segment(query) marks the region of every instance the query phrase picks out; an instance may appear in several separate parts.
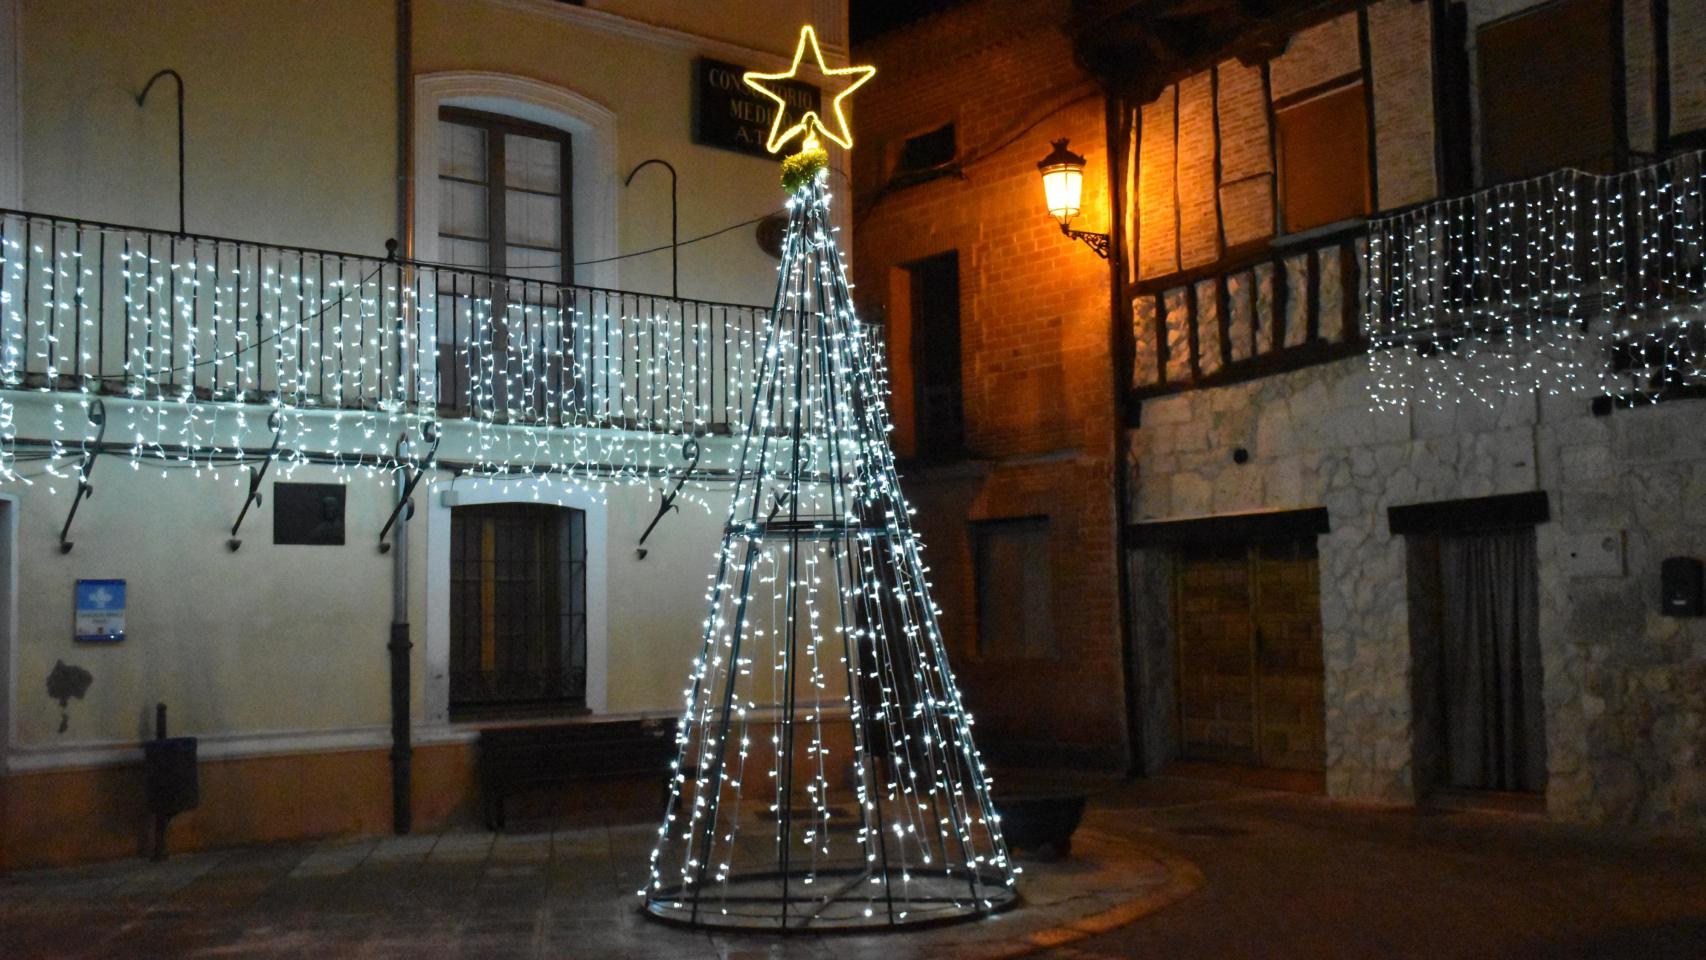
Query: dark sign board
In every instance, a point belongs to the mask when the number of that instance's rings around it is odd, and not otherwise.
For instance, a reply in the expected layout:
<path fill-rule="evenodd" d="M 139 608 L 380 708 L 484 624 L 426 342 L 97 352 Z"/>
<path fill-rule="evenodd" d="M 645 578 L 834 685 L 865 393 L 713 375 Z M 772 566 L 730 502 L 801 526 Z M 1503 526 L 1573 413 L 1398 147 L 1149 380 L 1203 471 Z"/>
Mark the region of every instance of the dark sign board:
<path fill-rule="evenodd" d="M 346 487 L 340 484 L 290 483 L 281 481 L 274 484 L 274 543 L 293 545 L 342 545 L 346 542 L 344 524 Z"/>
<path fill-rule="evenodd" d="M 699 58 L 695 65 L 694 104 L 694 141 L 698 143 L 760 156 L 769 156 L 766 143 L 775 115 L 776 105 L 774 101 L 752 90 L 741 80 L 746 68 L 707 58 Z M 790 122 L 806 111 L 821 111 L 821 93 L 815 86 L 797 81 L 766 81 L 789 100 Z"/>

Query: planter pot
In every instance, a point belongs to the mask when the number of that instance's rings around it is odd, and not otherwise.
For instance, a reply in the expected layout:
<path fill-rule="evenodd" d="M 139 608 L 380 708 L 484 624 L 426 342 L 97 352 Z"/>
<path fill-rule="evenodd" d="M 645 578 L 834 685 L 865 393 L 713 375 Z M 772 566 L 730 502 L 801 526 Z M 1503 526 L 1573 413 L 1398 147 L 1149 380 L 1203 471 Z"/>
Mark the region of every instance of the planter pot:
<path fill-rule="evenodd" d="M 1036 860 L 1049 861 L 1061 859 L 1070 854 L 1072 835 L 1081 822 L 1087 794 L 1071 792 L 1017 792 L 1009 794 L 996 794 L 993 798 L 994 805 L 1001 818 L 1001 829 L 1009 847 L 1023 852 Z"/>

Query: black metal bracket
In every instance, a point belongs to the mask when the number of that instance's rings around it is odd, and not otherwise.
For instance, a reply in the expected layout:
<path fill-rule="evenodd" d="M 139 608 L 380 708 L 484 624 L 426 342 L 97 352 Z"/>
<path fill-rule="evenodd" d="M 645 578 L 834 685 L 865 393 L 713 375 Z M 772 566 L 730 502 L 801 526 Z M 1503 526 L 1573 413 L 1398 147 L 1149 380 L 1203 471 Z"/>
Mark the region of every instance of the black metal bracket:
<path fill-rule="evenodd" d="M 59 536 L 59 548 L 61 553 L 69 553 L 75 545 L 67 537 L 81 503 L 93 494 L 90 479 L 94 462 L 102 450 L 107 419 L 104 403 L 99 397 L 91 401 L 87 415 L 90 422 L 97 426 L 97 434 L 93 444 L 85 446 L 78 467 L 78 485 L 65 521 Z"/>
<path fill-rule="evenodd" d="M 187 222 L 185 214 L 185 118 L 184 109 L 185 95 L 183 78 L 176 70 L 169 68 L 158 70 L 149 80 L 135 99 L 139 107 L 145 106 L 147 96 L 156 82 L 164 77 L 170 77 L 176 85 L 177 131 L 178 137 L 178 206 L 179 218 L 178 233 L 182 235 L 187 234 Z"/>
<path fill-rule="evenodd" d="M 422 425 L 422 438 L 430 447 L 424 459 L 416 461 L 412 473 L 404 460 L 409 444 L 406 433 L 400 435 L 395 447 L 395 456 L 401 469 L 408 473 L 408 479 L 395 506 L 379 534 L 378 550 L 382 554 L 390 552 L 392 545 L 386 538 L 400 516 L 405 523 L 414 516 L 414 506 L 412 496 L 417 486 L 434 464 L 442 436 L 437 422 L 428 421 Z"/>
<path fill-rule="evenodd" d="M 1071 229 L 1064 223 L 1060 225 L 1062 233 L 1069 238 L 1082 241 L 1087 245 L 1103 259 L 1108 259 L 1110 255 L 1110 235 L 1105 233 L 1098 233 Z"/>
<path fill-rule="evenodd" d="M 656 164 L 666 169 L 671 178 L 671 233 L 672 283 L 671 298 L 679 297 L 679 249 L 677 195 L 677 172 L 672 164 L 660 158 L 651 158 L 636 165 L 630 172 L 624 182 L 624 187 L 629 186 L 639 171 L 649 165 Z"/>
<path fill-rule="evenodd" d="M 281 411 L 274 410 L 268 415 L 267 424 L 274 434 L 267 458 L 257 467 L 249 467 L 249 485 L 247 497 L 231 530 L 231 535 L 226 543 L 229 550 L 235 552 L 240 548 L 243 542 L 237 535 L 251 506 L 261 507 L 263 499 L 259 489 L 270 466 L 276 459 L 281 445 L 284 423 Z"/>
<path fill-rule="evenodd" d="M 685 470 L 678 480 L 674 488 L 662 496 L 657 513 L 645 529 L 638 541 L 636 550 L 637 558 L 643 560 L 649 552 L 642 546 L 667 512 L 679 509 L 674 502 L 688 480 L 696 469 L 702 454 L 702 447 L 696 438 L 690 437 L 683 442 L 682 455 L 688 462 Z"/>

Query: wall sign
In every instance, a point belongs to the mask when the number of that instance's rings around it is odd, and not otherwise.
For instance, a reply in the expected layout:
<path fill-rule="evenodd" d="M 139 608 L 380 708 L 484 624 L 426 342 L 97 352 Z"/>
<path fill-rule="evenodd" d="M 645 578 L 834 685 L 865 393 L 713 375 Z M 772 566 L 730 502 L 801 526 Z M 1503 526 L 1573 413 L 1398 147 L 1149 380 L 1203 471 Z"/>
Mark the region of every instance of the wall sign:
<path fill-rule="evenodd" d="M 775 113 L 775 104 L 745 85 L 741 77 L 747 68 L 707 58 L 699 58 L 695 63 L 693 136 L 696 143 L 769 158 L 765 145 Z M 794 112 L 821 111 L 821 94 L 816 86 L 797 81 L 770 81 L 768 85 L 781 92 Z"/>
<path fill-rule="evenodd" d="M 125 640 L 126 581 L 122 579 L 78 579 L 75 588 L 75 640 L 79 642 L 117 643 Z"/>
<path fill-rule="evenodd" d="M 279 481 L 274 484 L 273 492 L 274 514 L 274 545 L 343 545 L 345 541 L 345 508 L 347 488 L 343 484 L 298 483 Z"/>

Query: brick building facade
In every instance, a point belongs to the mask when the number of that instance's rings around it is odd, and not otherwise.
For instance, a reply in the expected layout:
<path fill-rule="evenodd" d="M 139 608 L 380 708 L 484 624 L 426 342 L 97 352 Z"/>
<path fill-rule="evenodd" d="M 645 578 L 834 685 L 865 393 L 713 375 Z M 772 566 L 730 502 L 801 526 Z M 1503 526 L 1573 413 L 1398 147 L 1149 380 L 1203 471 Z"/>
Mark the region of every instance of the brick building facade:
<path fill-rule="evenodd" d="M 1700 402 L 1674 374 L 1621 366 L 1597 382 L 1620 403 L 1590 405 L 1592 390 L 1516 388 L 1489 405 L 1453 387 L 1469 367 L 1448 365 L 1423 395 L 1377 410 L 1370 310 L 1391 311 L 1391 249 L 1370 247 L 1372 233 L 1403 214 L 1437 224 L 1479 204 L 1551 210 L 1523 188 L 1568 167 L 1687 195 L 1706 142 L 1706 13 L 1699 5 L 1649 0 L 1397 0 L 1297 3 L 1256 15 L 1243 4 L 1014 3 L 982 0 L 927 18 L 863 51 L 883 69 L 858 119 L 867 147 L 856 170 L 857 269 L 867 314 L 886 322 L 903 451 L 925 454 L 908 474 L 970 699 L 986 726 L 985 749 L 1049 738 L 1086 755 L 1154 771 L 1177 757 L 1317 770 L 1329 795 L 1407 802 L 1488 789 L 1527 794 L 1556 818 L 1694 825 L 1706 822 L 1706 621 L 1664 615 L 1660 560 L 1706 555 L 1706 450 L 1699 447 Z M 993 657 L 980 618 L 1004 554 L 982 544 L 988 520 L 1046 514 L 1055 662 Z M 965 457 L 945 463 L 917 426 L 923 351 L 909 264 L 957 249 Z M 1662 314 L 1674 345 L 1700 333 L 1694 261 L 1637 228 L 1601 248 L 1637 247 L 1667 274 L 1644 309 L 1618 316 L 1605 298 L 1631 289 L 1606 257 L 1532 287 L 1532 303 L 1572 296 L 1622 325 Z M 1452 674 L 1454 614 L 1481 602 L 1474 591 L 1518 598 L 1510 698 L 1525 705 L 1521 721 L 1465 720 L 1478 706 Z M 1115 272 L 1059 233 L 1043 212 L 1034 161 L 1061 135 L 1087 157 L 1082 227 L 1112 234 Z M 1543 238 L 1529 233 L 1469 259 L 1438 243 L 1409 250 L 1435 276 L 1473 274 L 1498 258 L 1539 257 Z M 1452 551 L 1513 551 L 1519 573 L 1448 587 Z M 910 139 L 955 122 L 954 160 L 922 179 L 907 166 Z M 1524 746 L 1498 777 L 1467 770 L 1461 731 Z M 1569 182 L 1606 203 L 1647 194 L 1583 175 Z M 1486 309 L 1519 318 L 1545 314 L 1476 287 Z M 1122 574 L 1130 604 L 1123 624 L 1115 617 Z M 1610 354 L 1588 352 L 1582 369 L 1607 367 Z M 1527 376 L 1520 360 L 1498 375 Z"/>
<path fill-rule="evenodd" d="M 1117 597 L 1113 387 L 1110 368 L 1110 281 L 1107 263 L 1062 234 L 1044 210 L 1036 165 L 1054 138 L 1068 137 L 1095 169 L 1106 170 L 1105 101 L 1095 84 L 1075 66 L 1063 23 L 1066 3 L 982 3 L 951 9 L 857 51 L 881 68 L 858 104 L 855 162 L 855 277 L 864 315 L 885 326 L 900 452 L 933 572 L 933 584 L 955 661 L 980 729 L 996 757 L 1065 756 L 1097 767 L 1124 765 L 1123 681 Z M 989 637 L 1002 615 L 992 597 L 979 598 L 978 558 L 1006 551 L 1003 534 L 1020 520 L 1019 549 L 1047 564 L 1046 582 L 1030 581 L 1032 606 L 1047 608 L 1028 625 L 1028 642 L 1010 645 Z M 961 410 L 933 417 L 938 428 L 920 429 L 919 380 L 928 375 L 920 349 L 926 325 L 951 326 L 957 311 L 958 397 L 950 383 L 934 393 Z M 947 162 L 924 172 L 906 170 L 908 140 L 950 125 L 953 142 Z M 1108 207 L 1105 177 L 1086 176 L 1084 222 L 1106 223 Z M 957 286 L 921 266 L 946 253 L 957 259 Z M 922 284 L 951 290 L 952 309 L 943 309 Z"/>

